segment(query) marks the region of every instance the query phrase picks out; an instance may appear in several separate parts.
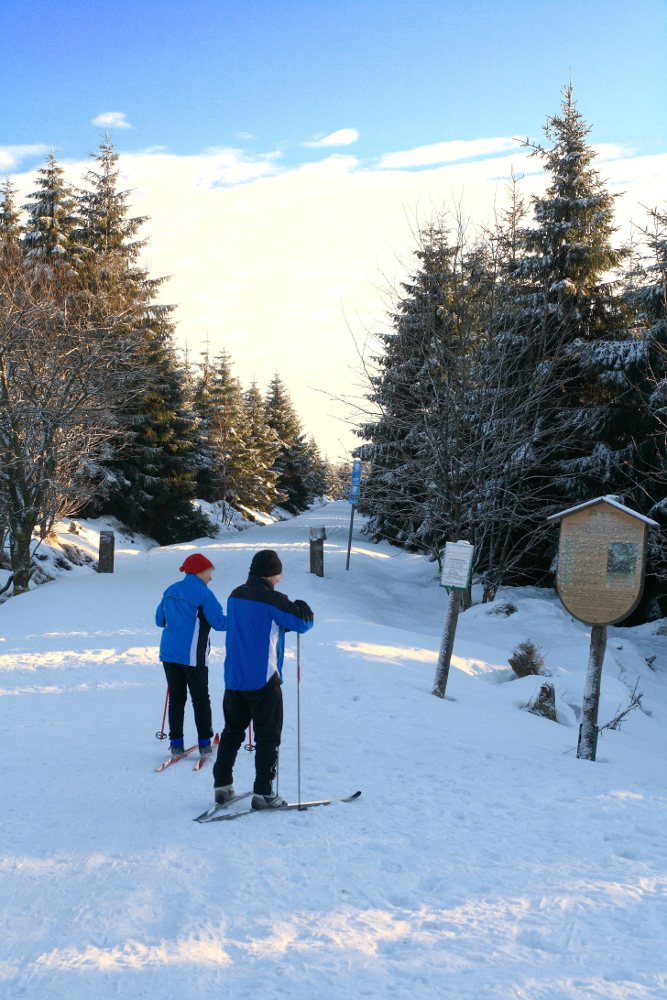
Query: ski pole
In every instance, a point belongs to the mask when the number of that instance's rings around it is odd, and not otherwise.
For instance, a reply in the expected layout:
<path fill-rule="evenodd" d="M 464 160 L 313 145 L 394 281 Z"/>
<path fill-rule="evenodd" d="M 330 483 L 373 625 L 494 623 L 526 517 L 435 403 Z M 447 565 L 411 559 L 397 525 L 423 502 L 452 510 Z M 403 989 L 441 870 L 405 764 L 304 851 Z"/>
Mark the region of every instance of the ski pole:
<path fill-rule="evenodd" d="M 301 737 L 300 714 L 300 683 L 301 679 L 300 662 L 300 636 L 297 632 L 297 768 L 298 772 L 297 776 L 298 790 L 298 809 L 301 810 Z"/>
<path fill-rule="evenodd" d="M 252 739 L 252 722 L 250 722 L 248 728 L 248 743 L 245 745 L 244 749 L 249 752 L 253 752 L 255 750 L 255 746 Z"/>
<path fill-rule="evenodd" d="M 165 700 L 164 710 L 161 728 L 161 730 L 155 733 L 157 740 L 163 740 L 167 738 L 167 734 L 165 733 L 164 728 L 167 710 L 168 701 L 169 697 L 169 690 L 167 686 L 167 690 Z"/>

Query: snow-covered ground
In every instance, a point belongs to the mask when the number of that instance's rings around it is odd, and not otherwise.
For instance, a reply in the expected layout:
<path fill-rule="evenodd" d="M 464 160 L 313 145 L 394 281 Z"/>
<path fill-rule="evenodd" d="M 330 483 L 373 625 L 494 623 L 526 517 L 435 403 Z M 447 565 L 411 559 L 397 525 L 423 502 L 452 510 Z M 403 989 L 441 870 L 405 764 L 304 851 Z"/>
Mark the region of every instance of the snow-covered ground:
<path fill-rule="evenodd" d="M 431 563 L 355 535 L 350 571 L 344 571 L 350 507 L 338 502 L 294 519 L 164 550 L 117 538 L 115 575 L 98 575 L 85 565 L 0 607 L 0 731 L 3 740 L 0 828 L 0 996 L 5 1000 L 104 1000 L 108 998 L 314 1000 L 341 998 L 489 1000 L 636 1000 L 667 997 L 667 630 L 664 623 L 609 631 L 599 722 L 613 718 L 638 678 L 644 709 L 632 711 L 619 730 L 602 733 L 596 763 L 576 760 L 575 749 L 589 634 L 546 591 L 506 591 L 490 606 L 475 606 L 460 617 L 446 701 L 431 696 L 445 602 Z M 154 739 L 162 720 L 165 684 L 157 653 L 154 607 L 188 551 L 205 550 L 218 567 L 211 587 L 222 600 L 245 577 L 253 551 L 275 546 L 286 567 L 280 589 L 313 605 L 316 627 L 301 642 L 302 798 L 315 798 L 364 790 L 360 801 L 304 812 L 252 816 L 204 827 L 190 821 L 212 801 L 212 768 L 194 774 L 190 758 L 156 775 L 166 745 Z M 507 655 L 525 637 L 539 643 L 557 689 L 560 725 L 524 711 L 541 679 L 512 680 Z M 288 635 L 280 792 L 293 799 L 297 792 L 295 639 Z M 308 574 L 309 527 L 327 526 L 324 579 Z M 224 639 L 217 634 L 210 678 L 216 728 L 220 728 Z M 254 759 L 242 749 L 235 776 L 237 790 L 250 788 Z M 75 542 L 95 550 L 94 521 Z M 509 617 L 491 613 L 510 599 L 518 610 Z M 188 704 L 185 740 L 196 736 Z"/>

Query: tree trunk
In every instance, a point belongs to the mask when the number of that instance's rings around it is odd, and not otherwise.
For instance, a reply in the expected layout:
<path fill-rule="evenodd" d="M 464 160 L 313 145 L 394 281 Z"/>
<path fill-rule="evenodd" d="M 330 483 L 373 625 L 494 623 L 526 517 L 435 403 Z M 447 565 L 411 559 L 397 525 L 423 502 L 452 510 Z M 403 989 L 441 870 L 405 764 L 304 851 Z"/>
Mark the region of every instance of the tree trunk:
<path fill-rule="evenodd" d="M 36 515 L 31 511 L 17 524 L 10 526 L 10 556 L 13 579 L 13 594 L 16 595 L 27 592 L 32 574 L 31 563 L 31 553 L 30 549 L 32 536 L 36 521 Z"/>

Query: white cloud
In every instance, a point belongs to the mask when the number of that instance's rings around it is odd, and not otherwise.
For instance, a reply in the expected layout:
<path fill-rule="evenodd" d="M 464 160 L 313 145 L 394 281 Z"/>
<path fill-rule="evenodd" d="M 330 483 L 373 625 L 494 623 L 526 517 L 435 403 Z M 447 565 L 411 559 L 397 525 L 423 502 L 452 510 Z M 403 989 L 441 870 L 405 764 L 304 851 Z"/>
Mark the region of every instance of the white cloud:
<path fill-rule="evenodd" d="M 200 157 L 201 169 L 197 184 L 206 187 L 228 187 L 251 182 L 275 174 L 279 169 L 277 164 L 283 154 L 277 151 L 251 156 L 241 150 L 230 148 L 212 148 Z"/>
<path fill-rule="evenodd" d="M 127 120 L 126 112 L 117 111 L 108 111 L 98 115 L 92 120 L 91 124 L 106 128 L 125 129 L 129 129 L 133 127 Z"/>
<path fill-rule="evenodd" d="M 492 156 L 512 150 L 520 150 L 520 143 L 513 137 L 497 137 L 485 139 L 448 141 L 387 154 L 379 162 L 380 169 L 400 169 L 432 166 Z"/>
<path fill-rule="evenodd" d="M 10 171 L 14 169 L 24 160 L 33 157 L 46 155 L 50 147 L 39 144 L 30 144 L 28 145 L 20 145 L 0 146 L 0 172 Z"/>
<path fill-rule="evenodd" d="M 355 128 L 343 128 L 316 139 L 305 144 L 309 147 L 314 148 L 348 146 L 358 141 L 360 134 Z"/>
<path fill-rule="evenodd" d="M 605 144 L 592 144 L 592 148 L 594 149 L 598 162 L 602 162 L 610 160 L 625 159 L 632 157 L 636 151 L 632 147 L 616 144 L 609 143 Z"/>

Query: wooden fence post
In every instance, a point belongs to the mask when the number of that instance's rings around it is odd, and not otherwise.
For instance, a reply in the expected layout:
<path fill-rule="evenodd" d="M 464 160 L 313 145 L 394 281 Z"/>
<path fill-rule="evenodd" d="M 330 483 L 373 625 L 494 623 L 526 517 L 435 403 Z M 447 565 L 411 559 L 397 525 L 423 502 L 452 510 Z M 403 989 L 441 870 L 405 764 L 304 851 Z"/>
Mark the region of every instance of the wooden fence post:
<path fill-rule="evenodd" d="M 113 531 L 100 531 L 98 573 L 114 573 L 114 568 L 115 536 Z"/>
<path fill-rule="evenodd" d="M 324 564 L 323 545 L 326 538 L 326 530 L 323 526 L 322 528 L 310 528 L 310 572 L 320 577 L 324 577 Z"/>

